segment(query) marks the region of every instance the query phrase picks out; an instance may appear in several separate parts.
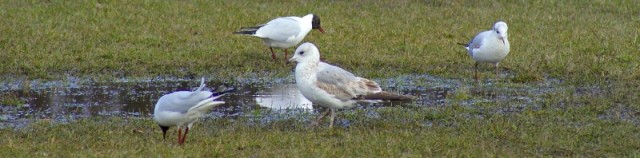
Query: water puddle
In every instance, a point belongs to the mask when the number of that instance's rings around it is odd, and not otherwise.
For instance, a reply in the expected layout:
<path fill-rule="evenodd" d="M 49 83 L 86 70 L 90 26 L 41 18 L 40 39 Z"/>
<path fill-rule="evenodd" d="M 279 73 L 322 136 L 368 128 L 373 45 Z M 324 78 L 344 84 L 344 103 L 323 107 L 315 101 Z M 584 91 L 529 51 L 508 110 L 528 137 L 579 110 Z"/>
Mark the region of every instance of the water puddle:
<path fill-rule="evenodd" d="M 36 81 L 21 81 L 0 83 L 0 128 L 10 126 L 21 126 L 27 124 L 34 119 L 49 119 L 64 123 L 74 119 L 95 116 L 125 116 L 150 117 L 155 103 L 160 96 L 175 91 L 195 89 L 200 82 L 196 79 L 153 79 L 132 81 L 125 79 L 107 83 L 87 81 L 73 78 L 69 80 L 40 82 Z M 450 97 L 458 97 L 461 93 L 469 96 L 460 104 L 472 106 L 486 102 L 505 101 L 514 104 L 497 113 L 517 112 L 525 107 L 535 107 L 541 96 L 558 91 L 558 83 L 547 82 L 536 85 L 523 85 L 506 88 L 491 88 L 491 85 L 477 86 L 458 80 L 440 78 L 428 75 L 408 75 L 399 77 L 386 79 L 376 79 L 383 89 L 397 93 L 417 96 L 417 100 L 406 102 L 387 102 L 371 105 L 359 105 L 358 108 L 365 108 L 404 105 L 436 107 L 452 104 Z M 312 103 L 303 97 L 294 85 L 293 77 L 274 79 L 238 79 L 232 83 L 216 82 L 207 82 L 208 87 L 224 86 L 236 89 L 220 99 L 227 103 L 211 111 L 211 117 L 251 117 L 256 115 L 255 111 L 269 111 L 275 117 L 284 113 L 314 112 Z M 265 120 L 274 120 L 268 116 Z"/>
<path fill-rule="evenodd" d="M 313 110 L 312 102 L 306 99 L 297 88 L 295 84 L 283 84 L 271 88 L 262 90 L 255 94 L 255 100 L 258 105 L 272 109 L 279 110 L 299 109 L 306 110 Z"/>

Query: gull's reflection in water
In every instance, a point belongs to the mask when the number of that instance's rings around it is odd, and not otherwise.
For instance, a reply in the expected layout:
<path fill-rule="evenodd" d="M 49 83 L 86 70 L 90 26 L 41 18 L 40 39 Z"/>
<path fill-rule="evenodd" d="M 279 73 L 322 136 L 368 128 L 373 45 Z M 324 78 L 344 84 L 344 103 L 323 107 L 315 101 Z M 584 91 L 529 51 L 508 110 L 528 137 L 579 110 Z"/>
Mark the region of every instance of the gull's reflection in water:
<path fill-rule="evenodd" d="M 297 109 L 312 110 L 312 103 L 304 97 L 298 89 L 295 84 L 283 84 L 281 85 L 276 85 L 269 89 L 265 89 L 257 93 L 255 99 L 258 104 L 263 107 L 267 107 L 276 110 Z"/>

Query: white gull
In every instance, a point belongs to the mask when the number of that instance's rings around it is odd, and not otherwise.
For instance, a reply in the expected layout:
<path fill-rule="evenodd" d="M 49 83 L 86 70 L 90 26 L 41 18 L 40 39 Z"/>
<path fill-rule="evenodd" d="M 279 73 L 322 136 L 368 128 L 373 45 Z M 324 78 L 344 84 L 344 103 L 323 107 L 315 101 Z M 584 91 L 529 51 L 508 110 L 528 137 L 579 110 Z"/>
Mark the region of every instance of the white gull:
<path fill-rule="evenodd" d="M 153 118 L 162 130 L 163 134 L 163 139 L 166 138 L 166 131 L 173 126 L 177 126 L 178 134 L 178 144 L 183 144 L 186 138 L 188 132 L 192 127 L 193 123 L 210 111 L 213 108 L 226 102 L 222 101 L 213 101 L 223 95 L 213 96 L 214 92 L 203 90 L 205 86 L 204 82 L 204 78 L 202 78 L 200 86 L 196 91 L 179 91 L 164 95 L 158 101 L 155 106 Z M 182 129 L 185 129 L 184 135 L 182 135 Z"/>
<path fill-rule="evenodd" d="M 478 73 L 478 63 L 491 63 L 495 65 L 496 76 L 496 80 L 498 79 L 499 71 L 498 67 L 500 62 L 507 56 L 510 50 L 510 45 L 507 36 L 508 27 L 505 21 L 497 21 L 494 25 L 492 30 L 483 31 L 477 35 L 467 44 L 458 43 L 464 45 L 472 59 L 476 61 L 475 66 L 475 78 L 477 82 L 479 78 Z"/>
<path fill-rule="evenodd" d="M 280 17 L 272 20 L 267 23 L 258 26 L 248 27 L 243 27 L 238 31 L 233 34 L 244 34 L 258 37 L 262 39 L 267 46 L 269 46 L 274 60 L 276 59 L 273 49 L 273 47 L 280 48 L 284 48 L 285 55 L 284 58 L 286 61 L 287 57 L 287 48 L 292 47 L 300 43 L 309 32 L 313 29 L 317 29 L 324 34 L 324 31 L 321 27 L 320 23 L 320 19 L 317 15 L 313 14 L 309 14 L 303 17 L 288 16 L 290 17 Z"/>

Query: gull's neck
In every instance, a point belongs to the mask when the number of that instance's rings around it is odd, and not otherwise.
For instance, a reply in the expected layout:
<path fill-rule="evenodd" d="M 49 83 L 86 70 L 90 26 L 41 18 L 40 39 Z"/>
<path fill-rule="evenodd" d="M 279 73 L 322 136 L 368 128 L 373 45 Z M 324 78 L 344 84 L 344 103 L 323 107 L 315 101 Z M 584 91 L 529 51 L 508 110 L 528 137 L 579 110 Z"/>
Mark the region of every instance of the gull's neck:
<path fill-rule="evenodd" d="M 302 81 L 310 81 L 314 83 L 316 82 L 317 78 L 317 72 L 319 64 L 319 62 L 302 62 L 297 64 L 295 72 L 296 74 L 296 79 L 305 79 Z"/>
<path fill-rule="evenodd" d="M 301 28 L 301 30 L 299 35 L 302 37 L 306 36 L 312 29 L 312 27 L 313 15 L 309 14 L 311 15 L 307 15 L 301 18 L 299 24 Z"/>

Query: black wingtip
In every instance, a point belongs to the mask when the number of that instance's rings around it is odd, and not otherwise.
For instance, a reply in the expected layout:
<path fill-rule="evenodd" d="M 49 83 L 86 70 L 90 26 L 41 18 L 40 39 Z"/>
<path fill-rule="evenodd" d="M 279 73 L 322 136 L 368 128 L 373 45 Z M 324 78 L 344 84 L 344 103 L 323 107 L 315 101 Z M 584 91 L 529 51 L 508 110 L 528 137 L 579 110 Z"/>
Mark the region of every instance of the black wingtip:
<path fill-rule="evenodd" d="M 217 96 L 226 94 L 236 90 L 235 88 L 229 88 L 222 86 L 221 86 L 217 88 L 216 89 L 213 93 L 212 96 Z"/>
<path fill-rule="evenodd" d="M 248 30 L 246 29 L 256 30 L 262 27 L 263 25 L 259 26 L 255 26 L 249 27 L 241 27 L 241 30 Z"/>
<path fill-rule="evenodd" d="M 245 34 L 252 35 L 256 33 L 256 31 L 236 31 L 238 32 L 233 32 L 233 34 Z"/>
<path fill-rule="evenodd" d="M 246 34 L 251 35 L 255 34 L 258 29 L 262 27 L 262 25 L 260 26 L 245 27 L 241 27 L 240 30 L 240 31 L 233 32 L 233 34 Z"/>

